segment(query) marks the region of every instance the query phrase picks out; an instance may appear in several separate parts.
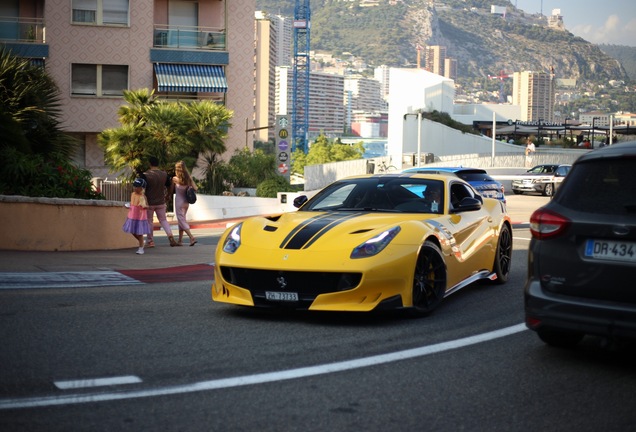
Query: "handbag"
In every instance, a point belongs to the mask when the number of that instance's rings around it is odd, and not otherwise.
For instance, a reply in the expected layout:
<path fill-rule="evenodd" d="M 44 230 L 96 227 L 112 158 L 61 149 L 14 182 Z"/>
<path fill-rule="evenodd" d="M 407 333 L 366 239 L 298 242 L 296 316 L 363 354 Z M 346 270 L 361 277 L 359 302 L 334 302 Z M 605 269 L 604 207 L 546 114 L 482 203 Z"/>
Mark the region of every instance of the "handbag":
<path fill-rule="evenodd" d="M 186 195 L 186 199 L 189 204 L 193 204 L 196 202 L 197 198 L 196 192 L 193 187 L 189 186 L 186 189 L 185 193 Z"/>

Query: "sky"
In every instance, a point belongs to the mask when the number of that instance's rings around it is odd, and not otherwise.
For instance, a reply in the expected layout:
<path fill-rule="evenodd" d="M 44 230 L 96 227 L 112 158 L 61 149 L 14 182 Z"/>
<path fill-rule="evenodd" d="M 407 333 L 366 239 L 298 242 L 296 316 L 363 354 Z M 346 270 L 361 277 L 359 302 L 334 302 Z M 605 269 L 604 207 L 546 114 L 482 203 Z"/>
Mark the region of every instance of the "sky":
<path fill-rule="evenodd" d="M 595 44 L 607 44 L 624 45 L 636 47 L 636 1 L 632 0 L 510 0 L 512 4 L 528 13 L 537 13 L 541 12 L 546 16 L 552 15 L 552 9 L 560 9 L 566 29 L 575 35 Z"/>

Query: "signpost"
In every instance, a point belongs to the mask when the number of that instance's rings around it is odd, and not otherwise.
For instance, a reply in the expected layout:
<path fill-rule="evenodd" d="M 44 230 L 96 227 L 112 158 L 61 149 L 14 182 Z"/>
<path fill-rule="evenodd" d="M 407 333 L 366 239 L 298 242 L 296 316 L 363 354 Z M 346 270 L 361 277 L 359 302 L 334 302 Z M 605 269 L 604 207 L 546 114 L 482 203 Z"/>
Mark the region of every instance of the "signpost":
<path fill-rule="evenodd" d="M 290 122 L 287 115 L 276 115 L 275 135 L 277 158 L 277 169 L 278 173 L 289 181 L 290 179 L 290 164 L 291 158 L 289 141 L 291 137 L 289 128 Z"/>

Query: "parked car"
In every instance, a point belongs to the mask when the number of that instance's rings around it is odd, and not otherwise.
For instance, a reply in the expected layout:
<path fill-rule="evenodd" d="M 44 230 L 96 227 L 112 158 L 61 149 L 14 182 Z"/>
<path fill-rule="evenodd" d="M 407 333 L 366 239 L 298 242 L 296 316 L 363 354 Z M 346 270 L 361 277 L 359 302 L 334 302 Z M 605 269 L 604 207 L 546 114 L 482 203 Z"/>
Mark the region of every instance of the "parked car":
<path fill-rule="evenodd" d="M 449 174 L 454 175 L 468 182 L 481 195 L 488 198 L 494 198 L 506 203 L 504 186 L 498 181 L 491 177 L 486 170 L 477 168 L 457 167 L 416 167 L 404 170 L 403 172 L 418 173 L 428 173 Z"/>
<path fill-rule="evenodd" d="M 540 193 L 545 196 L 552 196 L 568 173 L 571 167 L 569 164 L 542 164 L 532 168 L 517 178 L 512 180 L 512 189 L 514 194 L 521 194 L 525 192 Z"/>
<path fill-rule="evenodd" d="M 524 290 L 526 325 L 548 344 L 558 346 L 571 346 L 577 344 L 585 334 L 632 339 L 636 337 L 636 290 L 633 285 L 636 272 L 636 184 L 633 179 L 636 168 L 636 140 L 598 149 L 582 156 L 574 163 L 570 172 L 552 200 L 532 214 L 530 220 L 531 239 L 528 256 L 528 275 Z"/>
<path fill-rule="evenodd" d="M 277 215 L 252 217 L 226 230 L 218 242 L 215 258 L 215 278 L 211 289 L 213 301 L 263 308 L 286 308 L 317 311 L 367 311 L 403 308 L 415 316 L 428 315 L 450 294 L 476 281 L 485 279 L 500 283 L 507 282 L 511 266 L 512 240 L 511 223 L 504 204 L 496 200 L 481 197 L 469 184 L 454 176 L 395 173 L 352 177 L 334 182 L 309 199 L 301 195 L 294 200 L 298 210 Z"/>

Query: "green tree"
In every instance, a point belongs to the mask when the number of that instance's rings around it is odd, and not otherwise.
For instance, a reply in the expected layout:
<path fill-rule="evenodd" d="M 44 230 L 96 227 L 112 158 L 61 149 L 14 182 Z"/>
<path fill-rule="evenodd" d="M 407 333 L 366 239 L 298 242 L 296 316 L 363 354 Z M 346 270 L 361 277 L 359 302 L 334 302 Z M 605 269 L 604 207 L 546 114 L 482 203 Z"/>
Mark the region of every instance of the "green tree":
<path fill-rule="evenodd" d="M 294 151 L 292 154 L 292 173 L 304 175 L 304 167 L 308 165 L 324 164 L 332 162 L 361 159 L 364 154 L 364 147 L 362 141 L 351 145 L 330 141 L 324 134 L 320 134 L 310 146 L 309 152 L 306 154 L 301 150 Z"/>
<path fill-rule="evenodd" d="M 70 161 L 77 150 L 79 142 L 62 131 L 58 118 L 60 114 L 59 90 L 43 68 L 31 65 L 29 61 L 13 55 L 7 48 L 1 48 L 0 53 L 0 151 L 4 160 L 0 168 L 0 194 L 10 195 L 95 199 L 104 198 L 92 188 L 90 172 L 77 166 Z"/>
<path fill-rule="evenodd" d="M 79 142 L 63 132 L 58 119 L 61 113 L 59 90 L 52 79 L 43 68 L 31 65 L 29 61 L 15 56 L 6 48 L 0 48 L 0 117 L 0 132 L 2 148 L 13 147 L 25 154 L 59 154 L 70 158 L 76 152 Z"/>
<path fill-rule="evenodd" d="M 124 92 L 124 99 L 128 104 L 121 107 L 118 112 L 121 127 L 104 130 L 99 137 L 99 143 L 105 153 L 105 162 L 113 172 L 126 172 L 130 178 L 147 168 L 146 161 L 148 156 L 152 155 L 158 158 L 162 167 L 169 169 L 179 160 L 184 160 L 188 166 L 193 167 L 201 155 L 209 166 L 203 168 L 207 170 L 217 161 L 217 156 L 225 151 L 224 140 L 227 136 L 232 112 L 223 106 L 207 101 L 199 101 L 190 103 L 161 101 L 156 99 L 153 91 L 145 89 Z"/>
<path fill-rule="evenodd" d="M 274 155 L 265 153 L 261 150 L 250 151 L 247 147 L 240 150 L 237 150 L 228 163 L 228 182 L 234 187 L 241 187 L 256 188 L 262 181 L 278 176 L 276 169 L 276 163 Z"/>

